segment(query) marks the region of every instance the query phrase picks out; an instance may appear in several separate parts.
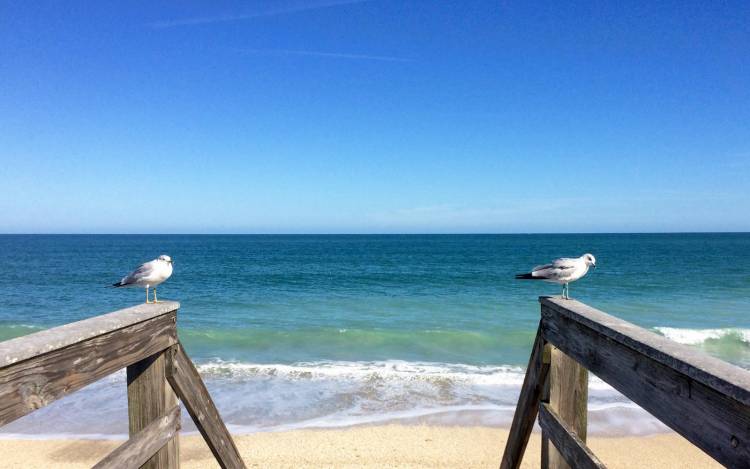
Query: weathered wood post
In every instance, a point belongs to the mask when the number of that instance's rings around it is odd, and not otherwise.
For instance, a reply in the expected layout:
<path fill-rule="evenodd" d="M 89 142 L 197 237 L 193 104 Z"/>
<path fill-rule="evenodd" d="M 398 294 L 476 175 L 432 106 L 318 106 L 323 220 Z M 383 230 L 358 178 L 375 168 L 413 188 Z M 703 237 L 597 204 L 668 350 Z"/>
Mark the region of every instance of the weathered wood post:
<path fill-rule="evenodd" d="M 121 369 L 126 367 L 130 438 L 97 463 L 94 469 L 115 469 L 138 467 L 169 469 L 179 467 L 179 451 L 177 435 L 181 427 L 179 396 L 222 469 L 242 469 L 246 467 L 233 440 L 211 398 L 195 366 L 179 345 L 176 327 L 177 302 L 167 301 L 156 304 L 143 304 L 39 332 L 0 343 L 0 426 L 5 425 Z"/>
<path fill-rule="evenodd" d="M 549 381 L 549 405 L 559 416 L 564 423 L 575 432 L 582 441 L 586 442 L 587 426 L 588 370 L 555 347 L 551 347 Z M 542 445 L 542 469 L 571 469 L 564 458 L 550 442 L 548 438 L 543 438 Z"/>
<path fill-rule="evenodd" d="M 129 432 L 132 437 L 151 423 L 166 414 L 177 405 L 177 398 L 166 378 L 167 352 L 163 351 L 146 358 L 127 367 L 127 383 L 129 426 Z M 179 448 L 178 435 L 176 434 L 166 445 L 141 467 L 147 469 L 177 469 L 179 465 Z"/>
<path fill-rule="evenodd" d="M 549 469 L 549 453 L 550 441 L 546 431 L 542 428 L 541 435 L 541 469 Z M 550 396 L 550 384 L 549 373 L 545 379 L 541 397 L 541 402 L 549 402 Z M 542 359 L 543 363 L 550 367 L 552 350 L 553 346 L 547 342 L 544 346 Z"/>

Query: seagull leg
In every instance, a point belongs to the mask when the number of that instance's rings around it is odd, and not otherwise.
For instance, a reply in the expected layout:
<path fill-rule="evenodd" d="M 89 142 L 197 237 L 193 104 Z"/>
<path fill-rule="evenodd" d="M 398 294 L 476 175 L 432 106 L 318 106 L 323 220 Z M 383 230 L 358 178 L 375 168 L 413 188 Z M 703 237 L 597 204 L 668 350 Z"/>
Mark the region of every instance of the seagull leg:
<path fill-rule="evenodd" d="M 146 287 L 146 304 L 148 304 L 150 303 L 149 298 L 149 287 Z"/>
<path fill-rule="evenodd" d="M 153 292 L 154 299 L 154 303 L 158 303 L 157 295 L 157 291 L 156 287 L 154 287 Z"/>

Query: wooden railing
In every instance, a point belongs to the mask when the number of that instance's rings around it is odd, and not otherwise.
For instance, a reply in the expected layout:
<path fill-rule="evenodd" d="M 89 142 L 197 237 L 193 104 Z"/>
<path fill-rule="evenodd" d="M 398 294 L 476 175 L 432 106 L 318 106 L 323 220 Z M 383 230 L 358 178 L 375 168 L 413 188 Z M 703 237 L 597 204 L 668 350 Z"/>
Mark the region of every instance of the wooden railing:
<path fill-rule="evenodd" d="M 670 340 L 573 300 L 541 297 L 541 320 L 500 467 L 506 469 L 519 468 L 537 413 L 542 431 L 542 468 L 605 468 L 586 445 L 586 411 L 588 370 L 609 384 L 723 465 L 735 468 L 750 468 L 750 372 Z"/>
<path fill-rule="evenodd" d="M 179 303 L 167 301 L 155 304 L 144 304 L 32 334 L 0 343 L 0 426 L 7 424 L 116 371 L 126 367 L 130 438 L 97 464 L 95 468 L 133 468 L 142 467 L 158 469 L 179 467 L 178 433 L 180 428 L 180 399 L 220 465 L 225 468 L 245 468 L 240 455 L 197 371 L 178 340 L 176 321 Z"/>

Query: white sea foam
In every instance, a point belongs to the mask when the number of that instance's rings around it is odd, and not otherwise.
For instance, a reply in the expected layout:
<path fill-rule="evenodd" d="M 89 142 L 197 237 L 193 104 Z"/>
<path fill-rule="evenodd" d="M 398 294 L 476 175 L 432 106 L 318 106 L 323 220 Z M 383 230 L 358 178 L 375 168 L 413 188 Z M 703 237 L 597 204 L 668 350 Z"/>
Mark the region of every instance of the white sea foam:
<path fill-rule="evenodd" d="M 511 420 L 525 372 L 522 367 L 509 365 L 479 365 L 399 361 L 395 360 L 358 362 L 338 361 L 302 362 L 291 364 L 266 364 L 213 360 L 196 364 L 210 392 L 227 423 L 233 430 L 244 433 L 316 427 L 339 427 L 395 421 L 407 423 L 508 426 Z M 8 425 L 4 431 L 15 434 L 35 434 L 43 438 L 66 437 L 117 437 L 127 431 L 127 404 L 124 372 L 120 371 L 41 410 Z M 589 389 L 589 410 L 599 415 L 604 429 L 612 416 L 620 432 L 629 432 L 627 425 L 641 418 L 632 404 L 605 383 L 592 376 Z M 185 431 L 195 430 L 190 422 L 186 422 Z"/>
<path fill-rule="evenodd" d="M 477 366 L 473 365 L 398 361 L 399 360 L 359 362 L 337 361 L 301 362 L 290 365 L 284 364 L 259 364 L 216 360 L 196 366 L 200 372 L 211 377 L 243 378 L 258 377 L 273 377 L 294 380 L 318 380 L 339 379 L 357 381 L 380 379 L 391 381 L 412 381 L 416 380 L 429 381 L 437 379 L 482 385 L 521 385 L 524 377 L 524 368 L 509 365 L 491 366 Z"/>
<path fill-rule="evenodd" d="M 25 324 L 13 324 L 9 325 L 5 325 L 4 327 L 11 329 L 43 329 L 43 327 L 37 325 Z"/>
<path fill-rule="evenodd" d="M 709 340 L 716 340 L 728 337 L 736 337 L 742 342 L 750 344 L 750 329 L 731 328 L 703 329 L 693 329 L 666 327 L 655 327 L 654 329 L 669 339 L 679 343 L 690 345 L 699 345 L 704 343 Z"/>
<path fill-rule="evenodd" d="M 227 426 L 232 434 L 246 434 L 297 430 L 302 429 L 332 429 L 385 423 L 472 426 L 483 426 L 506 427 L 510 425 L 515 409 L 515 405 L 458 405 L 432 408 L 417 408 L 401 411 L 381 413 L 354 413 L 343 411 L 305 420 L 269 426 L 227 422 Z M 634 435 L 659 433 L 669 430 L 633 403 L 613 403 L 604 405 L 589 404 L 589 434 Z M 127 433 L 94 433 L 86 432 L 74 433 L 55 432 L 53 433 L 0 433 L 0 440 L 59 440 L 63 439 L 90 440 L 127 440 Z M 190 420 L 184 419 L 183 435 L 199 434 Z"/>
<path fill-rule="evenodd" d="M 215 360 L 197 365 L 199 372 L 209 377 L 239 379 L 270 377 L 292 380 L 314 381 L 335 379 L 356 382 L 367 381 L 371 382 L 378 379 L 390 382 L 413 382 L 417 381 L 432 382 L 441 381 L 467 385 L 502 386 L 518 387 L 523 383 L 525 371 L 522 367 L 510 365 L 475 365 L 448 363 L 420 362 L 412 362 L 396 360 L 356 362 L 342 361 L 300 362 L 293 364 L 264 364 Z M 589 385 L 596 389 L 611 389 L 607 384 L 593 376 Z"/>

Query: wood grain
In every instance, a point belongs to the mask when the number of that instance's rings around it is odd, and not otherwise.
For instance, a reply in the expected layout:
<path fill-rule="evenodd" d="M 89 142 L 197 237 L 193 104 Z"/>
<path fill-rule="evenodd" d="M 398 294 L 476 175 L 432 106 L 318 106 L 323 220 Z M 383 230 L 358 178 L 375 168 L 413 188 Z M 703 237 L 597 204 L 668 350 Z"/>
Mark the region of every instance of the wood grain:
<path fill-rule="evenodd" d="M 520 466 L 536 417 L 542 392 L 549 368 L 549 364 L 544 362 L 543 358 L 544 348 L 544 341 L 542 337 L 540 328 L 537 333 L 524 380 L 500 466 L 501 469 L 516 469 Z"/>
<path fill-rule="evenodd" d="M 575 300 L 565 300 L 553 297 L 541 297 L 540 302 L 543 308 L 555 311 L 560 315 L 571 319 L 606 337 L 631 348 L 649 358 L 687 376 L 692 380 L 713 389 L 750 407 L 750 372 L 714 357 L 709 356 L 692 347 L 677 343 L 657 334 L 588 306 Z"/>
<path fill-rule="evenodd" d="M 176 436 L 180 428 L 180 406 L 174 406 L 170 411 L 156 419 L 95 465 L 92 469 L 122 469 L 139 468 Z"/>
<path fill-rule="evenodd" d="M 233 440 L 211 398 L 198 372 L 190 359 L 185 353 L 179 342 L 168 350 L 169 358 L 167 362 L 167 378 L 172 387 L 184 404 L 195 424 L 222 468 L 237 469 L 246 467 Z"/>
<path fill-rule="evenodd" d="M 603 469 L 607 467 L 594 455 L 575 431 L 575 429 L 567 425 L 558 414 L 554 411 L 550 405 L 545 403 L 540 406 L 539 413 L 539 422 L 540 426 L 570 467 L 577 469 Z"/>
<path fill-rule="evenodd" d="M 6 341 L 0 342 L 0 369 L 16 363 L 61 349 L 118 330 L 158 317 L 171 312 L 176 312 L 180 306 L 178 302 L 166 301 L 154 304 L 142 304 L 49 329 Z"/>
<path fill-rule="evenodd" d="M 170 409 L 177 405 L 177 399 L 174 392 L 166 379 L 166 363 L 168 358 L 165 350 L 133 364 L 127 367 L 127 384 L 129 431 L 131 437 L 135 436 L 159 419 Z M 142 469 L 177 469 L 179 465 L 179 444 L 178 436 L 174 435 L 162 448 L 142 465 Z"/>
<path fill-rule="evenodd" d="M 137 307 L 52 329 L 2 343 L 0 349 L 3 357 L 0 368 L 0 427 L 79 389 L 109 374 L 167 348 L 177 342 L 175 302 L 168 304 L 144 305 L 157 307 L 144 309 Z M 49 339 L 48 346 L 42 343 Z"/>
<path fill-rule="evenodd" d="M 697 446 L 720 463 L 730 467 L 747 467 L 750 460 L 750 407 L 735 397 L 742 397 L 746 377 L 733 372 L 729 375 L 726 367 L 716 366 L 720 376 L 710 377 L 714 360 L 692 351 L 684 351 L 675 344 L 665 344 L 663 350 L 654 350 L 662 342 L 646 331 L 609 316 L 600 318 L 595 310 L 588 307 L 584 319 L 577 315 L 579 303 L 563 299 L 577 309 L 560 313 L 561 306 L 550 307 L 551 301 L 542 301 L 542 333 L 544 338 Z M 608 330 L 609 325 L 615 325 L 618 330 Z"/>
<path fill-rule="evenodd" d="M 566 355 L 559 349 L 552 347 L 550 369 L 548 377 L 549 387 L 549 407 L 554 410 L 556 414 L 566 426 L 574 430 L 579 438 L 585 442 L 587 433 L 588 374 L 588 370 Z M 563 455 L 554 448 L 547 447 L 549 460 L 548 465 L 549 469 L 572 469 Z"/>
<path fill-rule="evenodd" d="M 550 441 L 544 429 L 541 429 L 541 454 L 540 469 L 549 469 Z M 548 403 L 550 396 L 550 378 L 548 373 L 546 380 L 544 380 L 542 392 L 540 399 L 542 403 Z M 553 346 L 546 342 L 543 351 L 543 362 L 551 367 L 551 358 Z"/>

